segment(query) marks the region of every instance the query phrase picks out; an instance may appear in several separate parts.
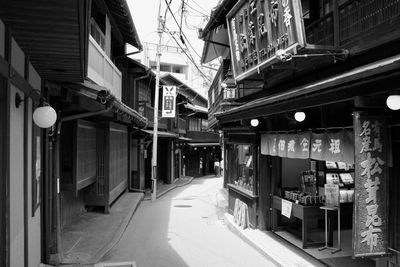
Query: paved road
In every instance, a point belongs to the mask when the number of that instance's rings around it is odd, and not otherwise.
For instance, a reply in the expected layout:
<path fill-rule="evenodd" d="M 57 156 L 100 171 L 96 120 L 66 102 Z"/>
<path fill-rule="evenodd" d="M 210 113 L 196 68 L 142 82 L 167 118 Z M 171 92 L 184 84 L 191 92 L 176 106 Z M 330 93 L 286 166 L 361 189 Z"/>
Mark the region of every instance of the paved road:
<path fill-rule="evenodd" d="M 275 266 L 268 260 L 228 229 L 222 217 L 227 205 L 222 188 L 223 178 L 207 177 L 194 179 L 191 184 L 175 189 L 153 202 L 145 201 L 140 205 L 121 240 L 112 250 L 103 257 L 102 262 L 109 262 L 136 261 L 138 267 L 229 267 L 240 267 Z"/>

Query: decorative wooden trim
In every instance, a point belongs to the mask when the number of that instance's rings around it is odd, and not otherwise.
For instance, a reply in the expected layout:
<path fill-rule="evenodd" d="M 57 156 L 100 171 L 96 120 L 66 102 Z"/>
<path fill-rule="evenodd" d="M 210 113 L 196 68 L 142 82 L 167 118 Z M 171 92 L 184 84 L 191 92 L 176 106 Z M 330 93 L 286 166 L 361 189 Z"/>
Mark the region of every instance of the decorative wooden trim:
<path fill-rule="evenodd" d="M 5 192 L 6 190 L 5 199 L 5 219 L 6 228 L 5 226 L 6 234 L 5 241 L 6 245 L 5 250 L 5 266 L 10 267 L 10 259 L 11 255 L 10 248 L 10 210 L 9 212 L 10 203 L 10 149 L 8 145 L 10 141 L 10 106 L 11 104 L 9 100 L 10 98 L 10 85 L 9 72 L 6 76 L 7 82 L 6 80 L 4 99 L 6 99 L 6 103 L 5 107 L 4 118 L 5 125 L 4 130 L 5 133 L 4 138 L 6 146 L 4 150 L 5 159 L 2 160 L 5 164 L 4 168 L 5 180 Z M 11 65 L 11 52 L 12 42 L 11 31 L 9 27 L 6 27 L 5 32 L 5 57 L 7 61 Z"/>
<path fill-rule="evenodd" d="M 23 206 L 24 217 L 24 266 L 27 267 L 29 266 L 29 250 L 28 243 L 29 239 L 28 230 L 28 200 L 29 196 L 28 191 L 28 162 L 29 158 L 28 151 L 28 140 L 29 132 L 28 134 L 29 127 L 28 122 L 29 110 L 28 112 L 29 105 L 29 101 L 25 101 L 23 106 L 24 110 L 23 124 L 24 129 L 23 138 L 24 138 L 23 143 L 23 149 L 24 153 L 23 158 L 23 195 L 24 207 Z M 24 76 L 25 80 L 29 80 L 29 57 L 25 55 L 24 72 Z"/>

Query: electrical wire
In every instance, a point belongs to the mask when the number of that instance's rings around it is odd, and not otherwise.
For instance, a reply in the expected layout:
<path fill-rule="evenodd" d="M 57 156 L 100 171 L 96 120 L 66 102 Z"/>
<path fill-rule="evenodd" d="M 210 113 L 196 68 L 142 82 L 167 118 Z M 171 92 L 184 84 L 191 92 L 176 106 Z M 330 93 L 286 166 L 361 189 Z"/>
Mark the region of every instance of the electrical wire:
<path fill-rule="evenodd" d="M 207 13 L 208 11 L 204 9 L 201 5 L 199 5 L 196 1 L 192 0 L 193 3 L 205 12 Z"/>
<path fill-rule="evenodd" d="M 187 46 L 186 43 L 187 42 L 191 48 L 192 48 L 199 57 L 200 58 L 202 57 L 197 53 L 196 49 L 192 46 L 188 39 L 182 30 L 180 26 L 180 31 L 182 35 L 181 34 L 181 39 L 182 41 L 182 36 L 186 39 L 186 42 L 181 42 L 184 43 L 186 47 Z M 167 0 L 165 0 L 165 2 L 167 5 L 167 7 L 171 14 L 174 20 L 178 27 L 179 27 L 179 24 L 171 9 L 170 5 L 168 4 Z"/>
<path fill-rule="evenodd" d="M 194 65 L 199 72 L 204 78 L 210 82 L 212 81 L 205 75 L 197 64 L 194 60 L 192 56 L 186 52 L 186 51 L 180 44 L 173 35 L 174 34 L 170 34 L 177 44 L 181 49 L 183 52 Z"/>

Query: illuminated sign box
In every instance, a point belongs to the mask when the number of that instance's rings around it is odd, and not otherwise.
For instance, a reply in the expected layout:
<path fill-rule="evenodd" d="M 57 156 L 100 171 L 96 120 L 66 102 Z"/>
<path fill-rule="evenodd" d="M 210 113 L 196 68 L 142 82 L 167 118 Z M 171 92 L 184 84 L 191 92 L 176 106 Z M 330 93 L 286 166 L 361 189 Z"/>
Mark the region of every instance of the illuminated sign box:
<path fill-rule="evenodd" d="M 297 49 L 305 47 L 305 38 L 304 23 L 301 14 L 301 5 L 300 0 L 279 0 L 275 1 L 249 0 L 241 0 L 235 6 L 227 15 L 227 20 L 231 50 L 232 64 L 236 80 L 241 80 L 259 71 L 260 69 L 272 64 L 277 61 L 277 52 L 287 52 L 296 53 Z"/>

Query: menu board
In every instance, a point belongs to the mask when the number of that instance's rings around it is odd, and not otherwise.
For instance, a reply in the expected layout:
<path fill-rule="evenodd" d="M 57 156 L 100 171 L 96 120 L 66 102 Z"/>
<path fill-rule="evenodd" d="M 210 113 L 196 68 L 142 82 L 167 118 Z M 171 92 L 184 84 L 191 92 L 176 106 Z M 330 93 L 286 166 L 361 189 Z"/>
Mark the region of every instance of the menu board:
<path fill-rule="evenodd" d="M 332 207 L 338 207 L 339 205 L 339 186 L 335 184 L 325 184 L 324 188 L 325 194 L 325 206 Z"/>

